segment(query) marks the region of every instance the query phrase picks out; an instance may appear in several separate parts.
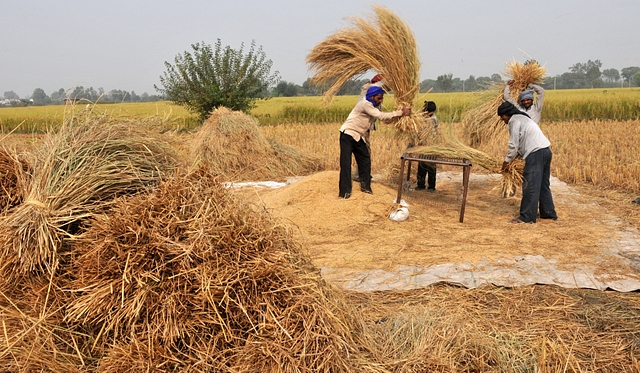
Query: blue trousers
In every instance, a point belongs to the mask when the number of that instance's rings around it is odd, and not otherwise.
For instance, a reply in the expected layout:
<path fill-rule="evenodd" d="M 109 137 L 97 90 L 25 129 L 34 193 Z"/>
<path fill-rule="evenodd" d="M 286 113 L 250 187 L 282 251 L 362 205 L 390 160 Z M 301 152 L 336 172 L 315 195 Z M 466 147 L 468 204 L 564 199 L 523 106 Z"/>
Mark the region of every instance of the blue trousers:
<path fill-rule="evenodd" d="M 540 214 L 540 218 L 547 219 L 556 219 L 557 217 L 550 188 L 550 166 L 552 157 L 552 153 L 549 148 L 544 148 L 531 153 L 525 158 L 524 177 L 522 191 L 523 196 L 521 202 L 519 219 L 525 222 L 536 222 L 537 213 L 539 208 Z"/>

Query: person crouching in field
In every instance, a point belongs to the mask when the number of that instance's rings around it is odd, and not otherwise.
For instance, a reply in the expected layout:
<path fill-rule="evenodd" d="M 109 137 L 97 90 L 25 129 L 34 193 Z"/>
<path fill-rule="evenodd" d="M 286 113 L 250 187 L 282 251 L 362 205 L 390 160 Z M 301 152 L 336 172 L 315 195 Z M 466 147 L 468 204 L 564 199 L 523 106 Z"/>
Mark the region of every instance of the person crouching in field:
<path fill-rule="evenodd" d="M 340 129 L 340 166 L 339 189 L 339 197 L 346 199 L 350 197 L 352 192 L 351 165 L 352 155 L 354 156 L 358 167 L 361 191 L 371 194 L 371 167 L 370 152 L 364 137 L 365 133 L 370 129 L 372 124 L 377 120 L 388 122 L 395 118 L 411 114 L 411 108 L 407 107 L 386 114 L 380 110 L 384 95 L 384 90 L 376 85 L 368 89 L 364 100 L 358 102 Z"/>
<path fill-rule="evenodd" d="M 526 114 L 522 112 L 509 102 L 504 102 L 498 107 L 497 114 L 508 126 L 510 137 L 507 154 L 502 166 L 502 171 L 508 171 L 511 163 L 519 154 L 525 162 L 522 196 L 519 216 L 509 222 L 514 224 L 523 223 L 535 223 L 539 207 L 540 219 L 550 219 L 557 220 L 557 217 L 550 188 L 550 166 L 552 154 L 549 148 L 550 142 L 545 136 L 538 125 Z"/>

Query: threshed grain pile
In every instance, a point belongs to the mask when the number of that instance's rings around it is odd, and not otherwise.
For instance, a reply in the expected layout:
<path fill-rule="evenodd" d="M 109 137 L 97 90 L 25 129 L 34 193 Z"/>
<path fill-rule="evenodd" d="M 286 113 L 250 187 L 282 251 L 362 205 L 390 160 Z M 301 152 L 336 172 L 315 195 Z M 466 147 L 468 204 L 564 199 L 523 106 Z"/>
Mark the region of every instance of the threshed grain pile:
<path fill-rule="evenodd" d="M 306 175 L 322 169 L 318 157 L 295 148 L 264 137 L 258 128 L 258 123 L 255 118 L 241 112 L 231 110 L 222 107 L 213 111 L 210 116 L 204 123 L 197 134 L 192 152 L 192 157 L 198 165 L 206 167 L 215 174 L 223 175 L 227 181 L 248 181 L 278 179 L 282 179 L 292 175 Z"/>

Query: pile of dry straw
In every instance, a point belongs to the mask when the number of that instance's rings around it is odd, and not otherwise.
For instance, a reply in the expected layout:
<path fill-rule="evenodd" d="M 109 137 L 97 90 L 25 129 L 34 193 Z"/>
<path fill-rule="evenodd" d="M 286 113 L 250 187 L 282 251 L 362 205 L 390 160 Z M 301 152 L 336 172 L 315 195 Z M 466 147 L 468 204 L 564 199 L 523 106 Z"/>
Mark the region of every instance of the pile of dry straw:
<path fill-rule="evenodd" d="M 0 371 L 101 372 L 159 372 L 180 371 L 203 372 L 317 372 L 353 371 L 357 363 L 354 337 L 361 328 L 339 292 L 325 284 L 283 225 L 240 201 L 223 187 L 222 177 L 209 171 L 217 166 L 203 163 L 190 171 L 177 171 L 173 155 L 162 141 L 143 135 L 147 131 L 134 122 L 123 123 L 87 113 L 73 116 L 33 155 L 33 165 L 21 185 L 13 172 L 3 179 L 3 184 L 21 188 L 1 216 L 0 285 Z M 221 110 L 211 119 L 237 134 L 248 129 L 240 124 L 245 116 Z M 6 151 L 6 170 L 21 169 L 16 155 Z M 249 135 L 241 140 L 246 151 L 251 151 L 256 139 Z M 263 162 L 273 162 L 272 153 L 260 155 Z"/>
<path fill-rule="evenodd" d="M 222 107 L 214 110 L 199 130 L 197 134 L 191 156 L 198 165 L 202 165 L 215 174 L 222 175 L 229 181 L 247 181 L 280 179 L 295 175 L 305 175 L 322 170 L 322 166 L 317 156 L 279 142 L 273 139 L 267 138 L 259 131 L 257 119 L 246 114 Z"/>

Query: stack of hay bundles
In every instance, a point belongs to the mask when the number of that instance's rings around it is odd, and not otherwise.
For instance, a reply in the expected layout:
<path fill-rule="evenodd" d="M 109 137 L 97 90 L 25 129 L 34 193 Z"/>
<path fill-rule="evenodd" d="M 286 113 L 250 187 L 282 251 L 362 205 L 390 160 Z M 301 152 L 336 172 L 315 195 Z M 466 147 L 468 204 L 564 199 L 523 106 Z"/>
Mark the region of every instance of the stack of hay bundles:
<path fill-rule="evenodd" d="M 126 126 L 111 123 L 105 118 L 71 121 L 36 154 L 32 174 L 23 202 L 9 209 L 2 218 L 0 265 L 0 317 L 3 329 L 0 338 L 0 371 L 107 372 L 164 372 L 349 371 L 355 368 L 353 333 L 360 328 L 338 293 L 324 283 L 283 226 L 237 200 L 222 187 L 220 180 L 205 168 L 175 173 L 171 155 L 162 143 Z"/>

